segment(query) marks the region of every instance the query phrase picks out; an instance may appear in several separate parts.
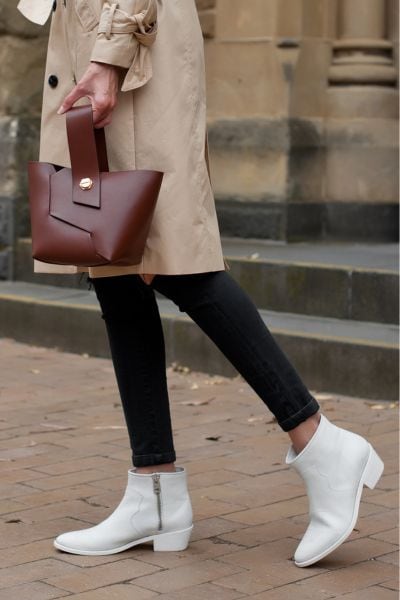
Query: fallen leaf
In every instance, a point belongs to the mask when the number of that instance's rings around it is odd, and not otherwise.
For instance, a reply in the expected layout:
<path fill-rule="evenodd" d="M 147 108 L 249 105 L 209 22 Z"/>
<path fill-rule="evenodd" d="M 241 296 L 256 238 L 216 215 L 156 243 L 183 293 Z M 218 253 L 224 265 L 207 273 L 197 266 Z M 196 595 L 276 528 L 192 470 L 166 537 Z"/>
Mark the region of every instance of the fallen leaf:
<path fill-rule="evenodd" d="M 18 523 L 22 522 L 22 520 L 18 518 L 14 518 L 16 519 L 10 519 L 5 521 L 5 523 Z"/>
<path fill-rule="evenodd" d="M 61 425 L 53 423 L 40 423 L 40 426 L 45 427 L 53 428 L 58 430 L 69 429 L 74 429 L 73 427 L 65 425 Z"/>
<path fill-rule="evenodd" d="M 91 428 L 94 429 L 99 430 L 102 429 L 113 429 L 111 430 L 125 429 L 125 426 L 112 425 L 110 426 L 95 426 Z"/>
<path fill-rule="evenodd" d="M 190 371 L 189 367 L 180 365 L 180 364 L 176 362 L 172 362 L 170 366 L 170 367 L 173 371 L 185 373 L 186 374 L 190 372 Z"/>
<path fill-rule="evenodd" d="M 333 397 L 331 394 L 325 393 L 314 393 L 315 398 L 317 399 L 321 399 L 321 400 L 325 399 L 325 400 L 329 399 L 333 399 Z"/>
<path fill-rule="evenodd" d="M 182 401 L 178 403 L 182 405 L 192 406 L 207 405 L 208 403 L 216 397 L 213 397 L 205 400 L 196 400 Z"/>
<path fill-rule="evenodd" d="M 225 380 L 220 378 L 217 378 L 217 377 L 213 379 L 207 379 L 202 382 L 206 384 L 209 385 L 216 385 L 225 383 Z"/>

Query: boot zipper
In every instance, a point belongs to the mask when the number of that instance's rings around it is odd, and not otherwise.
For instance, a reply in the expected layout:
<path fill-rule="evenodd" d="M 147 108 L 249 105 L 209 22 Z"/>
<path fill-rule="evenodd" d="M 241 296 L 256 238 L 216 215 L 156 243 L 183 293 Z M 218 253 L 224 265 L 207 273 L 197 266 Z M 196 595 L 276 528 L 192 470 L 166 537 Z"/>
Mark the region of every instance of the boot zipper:
<path fill-rule="evenodd" d="M 158 529 L 161 530 L 162 528 L 161 504 L 161 496 L 160 475 L 155 473 L 153 475 L 152 473 L 153 484 L 153 488 L 154 492 L 157 496 L 157 507 L 158 511 L 159 523 Z"/>

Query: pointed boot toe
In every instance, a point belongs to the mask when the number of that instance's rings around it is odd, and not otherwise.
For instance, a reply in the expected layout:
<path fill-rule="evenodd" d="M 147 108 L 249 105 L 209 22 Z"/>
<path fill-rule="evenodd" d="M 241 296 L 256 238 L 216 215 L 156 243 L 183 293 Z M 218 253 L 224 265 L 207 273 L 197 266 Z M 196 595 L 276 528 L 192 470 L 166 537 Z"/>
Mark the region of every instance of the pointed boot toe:
<path fill-rule="evenodd" d="M 309 524 L 294 554 L 294 561 L 297 567 L 305 567 L 313 564 L 329 554 L 345 541 L 351 533 L 357 521 L 363 485 L 373 489 L 382 475 L 384 464 L 370 443 L 360 435 L 334 425 L 322 413 L 319 424 L 311 439 L 298 455 L 290 445 L 284 462 L 294 468 L 304 481 L 309 501 Z"/>
<path fill-rule="evenodd" d="M 76 554 L 97 554 L 100 549 L 98 545 L 93 546 L 89 541 L 94 538 L 94 527 L 81 530 L 76 530 L 59 534 L 54 541 L 54 547 L 63 551 Z"/>

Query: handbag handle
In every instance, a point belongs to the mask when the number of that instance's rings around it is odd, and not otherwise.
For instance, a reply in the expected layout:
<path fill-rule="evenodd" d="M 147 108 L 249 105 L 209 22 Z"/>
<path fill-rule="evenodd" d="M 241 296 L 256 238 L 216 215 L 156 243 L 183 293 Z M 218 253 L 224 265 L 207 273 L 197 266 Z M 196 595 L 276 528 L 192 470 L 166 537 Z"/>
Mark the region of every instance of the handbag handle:
<path fill-rule="evenodd" d="M 74 203 L 82 204 L 96 208 L 100 208 L 100 173 L 109 170 L 104 128 L 94 128 L 93 121 L 93 110 L 91 104 L 73 107 L 66 112 L 66 125 L 72 175 L 72 199 Z"/>

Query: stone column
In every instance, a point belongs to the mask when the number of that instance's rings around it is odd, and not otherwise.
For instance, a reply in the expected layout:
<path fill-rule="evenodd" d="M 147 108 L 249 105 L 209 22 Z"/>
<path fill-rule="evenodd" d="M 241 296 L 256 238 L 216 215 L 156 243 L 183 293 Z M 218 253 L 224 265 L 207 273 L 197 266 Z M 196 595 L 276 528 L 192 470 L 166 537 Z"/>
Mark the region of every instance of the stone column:
<path fill-rule="evenodd" d="M 387 4 L 386 0 L 340 0 L 338 19 L 338 37 L 333 44 L 333 59 L 329 74 L 329 82 L 334 85 L 361 84 L 370 84 L 392 86 L 396 83 L 396 72 L 393 60 L 393 44 L 387 37 L 387 21 L 386 16 Z"/>
<path fill-rule="evenodd" d="M 330 203 L 331 233 L 335 231 L 336 224 L 347 222 L 349 233 L 375 241 L 393 241 L 397 239 L 398 169 L 398 102 L 397 77 L 394 58 L 394 43 L 395 27 L 391 22 L 394 16 L 393 3 L 389 0 L 338 0 L 336 19 L 336 37 L 332 43 L 331 63 L 327 75 L 325 136 L 326 142 L 326 202 Z"/>
<path fill-rule="evenodd" d="M 211 174 L 221 228 L 224 234 L 246 237 L 262 237 L 281 239 L 284 232 L 284 220 L 287 173 L 287 84 L 286 77 L 291 65 L 282 64 L 285 59 L 279 45 L 278 18 L 281 0 L 217 0 L 215 12 L 215 28 L 213 37 L 208 38 L 205 45 L 207 86 L 208 128 Z M 286 33 L 292 31 L 291 23 L 283 19 Z M 284 0 L 286 7 L 300 0 Z M 198 1 L 199 9 L 202 3 Z"/>

